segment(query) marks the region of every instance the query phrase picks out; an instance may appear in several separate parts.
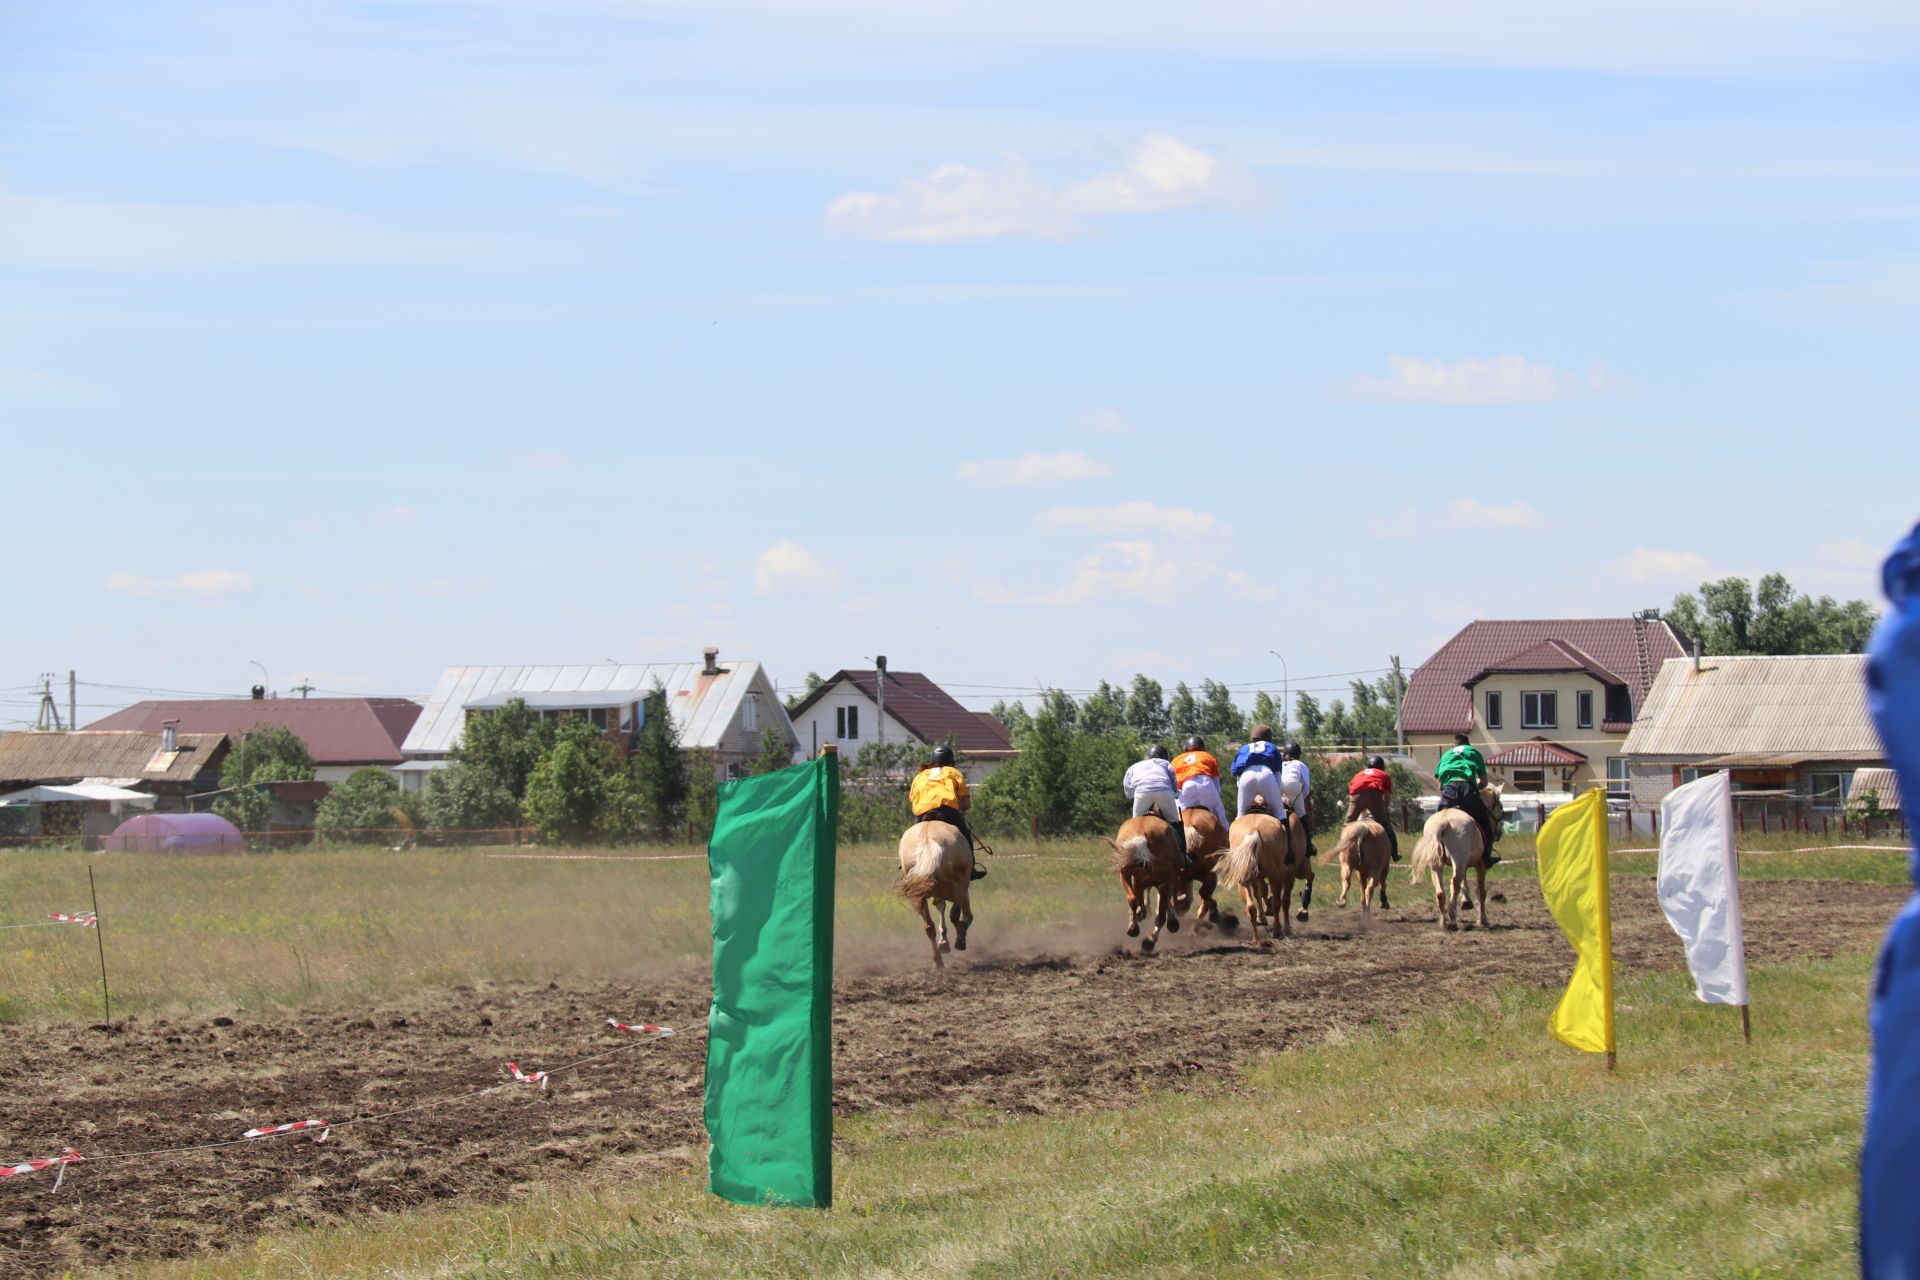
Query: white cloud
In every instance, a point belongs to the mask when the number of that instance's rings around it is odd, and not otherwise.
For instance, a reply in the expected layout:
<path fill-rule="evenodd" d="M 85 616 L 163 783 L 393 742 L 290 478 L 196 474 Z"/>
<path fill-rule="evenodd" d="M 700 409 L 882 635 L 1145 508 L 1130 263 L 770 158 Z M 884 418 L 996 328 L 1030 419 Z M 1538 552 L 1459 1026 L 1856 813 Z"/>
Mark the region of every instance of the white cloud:
<path fill-rule="evenodd" d="M 1697 583 L 1709 575 L 1709 561 L 1699 553 L 1690 551 L 1638 548 L 1614 563 L 1613 569 L 1616 574 L 1638 583 L 1663 582 Z"/>
<path fill-rule="evenodd" d="M 106 589 L 119 594 L 142 597 L 177 596 L 218 597 L 250 591 L 253 587 L 250 574 L 224 569 L 203 569 L 168 578 L 155 578 L 127 573 L 110 574 L 105 581 Z"/>
<path fill-rule="evenodd" d="M 1079 425 L 1086 431 L 1103 434 L 1118 434 L 1132 431 L 1134 423 L 1118 411 L 1110 408 L 1093 408 L 1082 413 L 1079 418 Z"/>
<path fill-rule="evenodd" d="M 418 511 L 404 504 L 397 504 L 370 513 L 369 518 L 375 525 L 387 528 L 398 528 L 414 523 L 419 517 Z"/>
<path fill-rule="evenodd" d="M 1244 168 L 1222 156 L 1200 150 L 1165 132 L 1147 134 L 1122 168 L 1076 183 L 1056 187 L 1035 176 L 1021 156 L 1009 155 L 997 169 L 983 169 L 960 163 L 943 164 L 924 177 L 906 179 L 894 192 L 850 192 L 832 200 L 824 217 L 828 229 L 880 239 L 933 242 L 1010 236 L 1067 237 L 1080 231 L 1088 220 L 1117 215 L 1193 208 L 1250 209 L 1262 203 L 1259 185 Z"/>
<path fill-rule="evenodd" d="M 1105 478 L 1113 474 L 1111 465 L 1080 452 L 1064 451 L 1052 454 L 1029 453 L 1013 459 L 987 459 L 963 462 L 957 470 L 957 476 L 962 482 L 994 487 L 1034 487 L 1064 484 Z"/>
<path fill-rule="evenodd" d="M 1519 501 L 1504 504 L 1480 502 L 1471 498 L 1461 498 L 1448 506 L 1445 518 L 1456 524 L 1482 528 L 1522 528 L 1544 523 L 1544 518 L 1539 511 L 1527 503 Z"/>
<path fill-rule="evenodd" d="M 1362 375 L 1348 380 L 1340 390 L 1345 397 L 1358 400 L 1466 404 L 1540 402 L 1563 398 L 1579 386 L 1579 380 L 1550 365 L 1514 355 L 1463 359 L 1450 364 L 1443 360 L 1394 354 L 1388 360 L 1390 373 L 1384 377 Z"/>
<path fill-rule="evenodd" d="M 1107 537 L 1118 537 L 1146 533 L 1156 533 L 1185 538 L 1195 538 L 1223 532 L 1223 527 L 1211 513 L 1176 507 L 1164 507 L 1147 500 L 1098 507 L 1056 506 L 1041 512 L 1034 520 L 1035 527 L 1044 530 L 1070 530 L 1088 532 Z"/>
<path fill-rule="evenodd" d="M 1209 560 L 1167 556 L 1145 539 L 1105 543 L 1095 553 L 1075 563 L 1067 582 L 1051 590 L 1023 593 L 992 583 L 975 585 L 975 596 L 988 603 L 1063 606 L 1131 600 L 1163 604 L 1179 599 L 1196 588 L 1239 600 L 1266 601 L 1275 597 L 1275 589 L 1254 583 L 1247 575 Z"/>
<path fill-rule="evenodd" d="M 789 540 L 781 539 L 762 551 L 757 559 L 753 573 L 755 590 L 762 594 L 820 589 L 835 586 L 838 576 L 818 560 L 812 552 Z"/>

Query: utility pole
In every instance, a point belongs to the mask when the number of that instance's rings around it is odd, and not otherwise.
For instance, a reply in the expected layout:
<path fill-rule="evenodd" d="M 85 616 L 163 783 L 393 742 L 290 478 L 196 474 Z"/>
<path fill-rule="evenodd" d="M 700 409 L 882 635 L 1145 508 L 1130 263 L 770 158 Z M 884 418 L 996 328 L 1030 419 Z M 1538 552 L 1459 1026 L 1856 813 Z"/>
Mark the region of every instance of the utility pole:
<path fill-rule="evenodd" d="M 58 705 L 51 691 L 51 682 L 55 678 L 54 673 L 42 673 L 43 689 L 35 728 L 39 731 L 63 729 Z"/>
<path fill-rule="evenodd" d="M 884 747 L 885 717 L 885 681 L 887 673 L 887 659 L 885 655 L 879 655 L 875 657 L 876 669 L 876 682 L 878 709 L 878 743 Z"/>
<path fill-rule="evenodd" d="M 1290 676 L 1286 660 L 1277 651 L 1269 649 L 1269 653 L 1281 661 L 1283 668 L 1283 678 L 1282 723 L 1280 735 L 1283 740 L 1288 737 L 1288 730 L 1291 709 L 1290 702 Z"/>
<path fill-rule="evenodd" d="M 77 730 L 77 685 L 76 672 L 70 668 L 68 675 L 68 728 Z"/>
<path fill-rule="evenodd" d="M 1402 673 L 1401 658 L 1394 654 L 1390 659 L 1394 685 L 1394 707 L 1398 748 L 1398 753 L 1404 757 L 1406 750 L 1405 730 L 1401 722 L 1401 709 L 1404 693 L 1404 678 Z"/>
<path fill-rule="evenodd" d="M 304 680 L 301 684 L 292 687 L 292 691 L 300 694 L 302 699 L 307 698 L 309 694 L 315 690 L 315 686 L 312 686 L 310 682 Z"/>

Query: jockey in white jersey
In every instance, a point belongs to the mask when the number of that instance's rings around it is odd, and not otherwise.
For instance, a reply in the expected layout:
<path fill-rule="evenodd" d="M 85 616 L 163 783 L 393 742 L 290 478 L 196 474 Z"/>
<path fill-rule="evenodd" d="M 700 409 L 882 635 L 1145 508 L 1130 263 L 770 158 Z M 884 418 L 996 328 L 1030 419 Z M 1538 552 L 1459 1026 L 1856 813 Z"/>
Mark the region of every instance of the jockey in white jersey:
<path fill-rule="evenodd" d="M 1289 807 L 1311 826 L 1310 800 L 1311 796 L 1311 782 L 1309 769 L 1301 759 L 1301 746 L 1296 742 L 1289 742 L 1284 749 L 1285 760 L 1280 769 L 1280 782 L 1282 794 Z"/>
<path fill-rule="evenodd" d="M 1167 823 L 1175 840 L 1183 866 L 1192 866 L 1186 851 L 1185 829 L 1178 816 L 1178 802 L 1174 777 L 1167 748 L 1157 743 L 1149 747 L 1145 758 L 1129 767 L 1123 777 L 1123 792 L 1132 803 L 1132 817 L 1157 816 Z"/>

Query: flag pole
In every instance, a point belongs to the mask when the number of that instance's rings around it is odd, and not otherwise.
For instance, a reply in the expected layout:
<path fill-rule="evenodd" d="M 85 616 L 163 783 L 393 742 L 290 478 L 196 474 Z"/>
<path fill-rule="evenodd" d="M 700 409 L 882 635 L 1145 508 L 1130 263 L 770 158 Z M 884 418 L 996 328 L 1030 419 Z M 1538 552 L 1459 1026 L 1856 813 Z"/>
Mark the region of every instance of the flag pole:
<path fill-rule="evenodd" d="M 92 866 L 88 864 L 90 894 L 93 906 L 95 934 L 98 949 L 103 995 L 103 1022 L 111 1025 L 110 999 L 105 958 L 103 929 L 100 924 L 96 888 Z"/>

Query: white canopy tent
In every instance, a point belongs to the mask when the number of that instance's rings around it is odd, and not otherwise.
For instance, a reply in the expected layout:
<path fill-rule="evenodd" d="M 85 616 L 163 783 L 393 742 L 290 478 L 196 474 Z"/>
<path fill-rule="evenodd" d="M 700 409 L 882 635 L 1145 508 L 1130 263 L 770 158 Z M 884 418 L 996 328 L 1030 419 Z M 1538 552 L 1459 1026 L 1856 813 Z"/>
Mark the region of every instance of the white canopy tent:
<path fill-rule="evenodd" d="M 113 812 L 118 813 L 124 808 L 152 808 L 157 802 L 158 796 L 103 782 L 84 781 L 78 783 L 62 785 L 39 785 L 0 796 L 0 806 L 10 806 L 78 802 L 110 802 Z"/>

